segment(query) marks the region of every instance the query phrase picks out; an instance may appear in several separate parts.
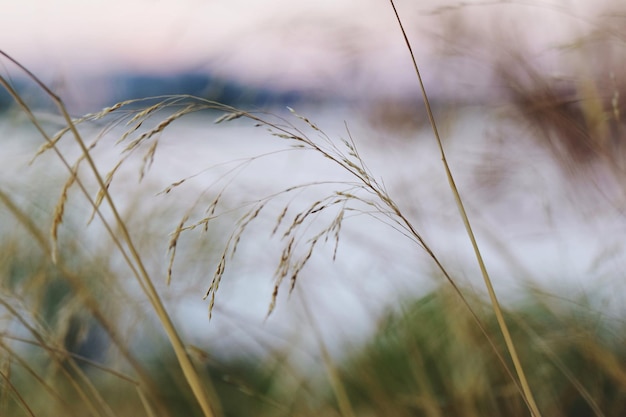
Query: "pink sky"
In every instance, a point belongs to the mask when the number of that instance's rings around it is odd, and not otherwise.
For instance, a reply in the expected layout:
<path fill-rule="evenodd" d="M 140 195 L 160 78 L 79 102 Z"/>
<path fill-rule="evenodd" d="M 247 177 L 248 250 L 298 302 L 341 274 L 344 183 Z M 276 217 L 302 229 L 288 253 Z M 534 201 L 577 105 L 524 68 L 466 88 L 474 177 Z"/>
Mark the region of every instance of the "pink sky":
<path fill-rule="evenodd" d="M 0 15 L 0 48 L 33 69 L 68 76 L 82 72 L 95 75 L 114 70 L 134 70 L 154 72 L 166 72 L 178 69 L 195 70 L 206 68 L 250 81 L 274 82 L 294 86 L 310 84 L 328 86 L 349 81 L 365 87 L 385 79 L 385 88 L 401 89 L 413 71 L 388 0 L 311 0 L 307 1 L 279 0 L 190 0 L 170 1 L 148 0 L 89 0 L 24 0 L 16 1 L 0 0 L 2 7 Z M 490 6 L 464 7 L 459 14 L 470 28 L 496 39 L 501 31 L 519 31 L 537 45 L 554 45 L 579 30 L 588 30 L 588 23 L 572 15 L 590 17 L 590 10 L 599 11 L 601 1 L 570 0 L 562 1 L 530 0 Z M 418 1 L 398 0 L 396 4 L 411 32 L 415 50 L 428 76 L 436 77 L 442 69 L 433 64 L 434 49 L 442 45 L 436 41 L 438 34 L 454 33 L 454 22 L 444 26 L 440 17 L 425 14 L 430 10 L 458 2 L 439 0 Z"/>

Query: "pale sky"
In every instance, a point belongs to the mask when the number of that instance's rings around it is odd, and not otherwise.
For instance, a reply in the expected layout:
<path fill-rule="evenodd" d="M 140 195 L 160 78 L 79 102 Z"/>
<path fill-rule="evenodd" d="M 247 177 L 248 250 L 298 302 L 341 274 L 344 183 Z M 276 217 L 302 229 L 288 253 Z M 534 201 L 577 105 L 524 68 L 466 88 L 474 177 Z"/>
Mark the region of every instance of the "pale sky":
<path fill-rule="evenodd" d="M 368 86 L 385 80 L 386 88 L 403 88 L 403 80 L 412 76 L 412 67 L 388 0 L 190 0 L 169 1 L 153 0 L 0 0 L 0 48 L 35 70 L 70 76 L 77 73 L 99 74 L 117 70 L 132 70 L 157 73 L 178 70 L 198 70 L 208 68 L 224 75 L 234 75 L 246 80 L 297 85 L 312 83 L 333 87 L 332 82 L 353 82 Z M 571 30 L 584 30 L 585 23 L 569 14 L 588 16 L 590 4 L 599 11 L 601 1 L 569 0 L 511 1 L 505 5 L 465 7 L 455 16 L 463 16 L 465 26 L 496 39 L 501 31 L 518 31 L 536 43 L 549 45 L 570 36 Z M 440 40 L 455 33 L 454 12 L 441 16 L 426 15 L 429 10 L 459 3 L 445 0 L 396 0 L 396 4 L 412 36 L 415 52 L 422 61 L 427 78 L 438 76 L 442 68 L 434 64 L 435 50 L 447 42 Z"/>
<path fill-rule="evenodd" d="M 200 0 L 167 1 L 149 0 L 121 1 L 79 1 L 71 0 L 49 1 L 23 0 L 2 2 L 0 17 L 0 47 L 28 65 L 48 65 L 66 70 L 106 71 L 115 67 L 132 68 L 157 72 L 173 68 L 191 68 L 213 64 L 227 68 L 253 67 L 256 72 L 314 73 L 320 70 L 333 71 L 333 55 L 359 52 L 367 43 L 380 43 L 384 27 L 395 29 L 393 17 L 387 3 L 377 0 L 334 0 L 296 1 L 274 0 L 255 1 L 245 0 L 212 1 Z"/>

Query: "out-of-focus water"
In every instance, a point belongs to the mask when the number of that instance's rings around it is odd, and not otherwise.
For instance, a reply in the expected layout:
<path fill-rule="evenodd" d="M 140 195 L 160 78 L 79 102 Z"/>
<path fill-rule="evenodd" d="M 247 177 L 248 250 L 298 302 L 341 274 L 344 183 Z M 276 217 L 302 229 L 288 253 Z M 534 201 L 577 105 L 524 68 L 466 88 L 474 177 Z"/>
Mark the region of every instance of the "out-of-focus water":
<path fill-rule="evenodd" d="M 152 167 L 143 182 L 138 181 L 142 155 L 131 156 L 115 177 L 110 188 L 123 213 L 131 213 L 135 232 L 149 231 L 151 237 L 139 236 L 159 287 L 189 341 L 199 344 L 209 343 L 217 350 L 228 354 L 236 346 L 254 350 L 301 342 L 305 348 L 317 344 L 302 304 L 306 304 L 326 340 L 336 353 L 346 344 L 359 342 L 374 330 L 381 312 L 408 297 L 425 293 L 440 282 L 433 265 L 422 249 L 399 231 L 365 213 L 349 213 L 342 224 L 336 260 L 332 261 L 333 240 L 321 245 L 301 273 L 294 292 L 288 297 L 288 281 L 282 286 L 275 312 L 265 319 L 273 288 L 273 276 L 285 242 L 270 233 L 284 205 L 289 203 L 291 217 L 330 193 L 350 188 L 342 184 L 313 185 L 308 191 L 292 193 L 267 205 L 242 240 L 218 291 L 213 319 L 209 321 L 204 296 L 217 263 L 216 254 L 178 255 L 185 262 L 176 265 L 173 285 L 164 286 L 169 234 L 197 200 L 205 208 L 221 191 L 224 213 L 301 183 L 356 180 L 315 151 L 289 150 L 289 141 L 272 136 L 263 128 L 243 119 L 215 126 L 215 114 L 195 114 L 168 127 L 160 136 Z M 537 286 L 560 297 L 573 298 L 585 293 L 611 313 L 623 306 L 624 234 L 623 195 L 613 183 L 589 185 L 567 177 L 541 148 L 534 146 L 522 129 L 500 126 L 502 122 L 484 108 L 466 107 L 455 112 L 440 125 L 450 163 L 496 289 L 507 303 L 514 300 L 525 288 Z M 341 150 L 341 138 L 348 138 L 346 124 L 366 164 L 458 283 L 482 292 L 482 280 L 446 179 L 434 138 L 429 130 L 401 133 L 372 128 L 363 113 L 347 107 L 296 109 L 316 123 Z M 44 155 L 31 166 L 29 162 L 41 142 L 35 131 L 6 116 L 0 124 L 2 144 L 0 186 L 26 205 L 34 205 L 46 215 L 42 199 L 59 197 L 66 173 L 55 155 Z M 118 125 L 110 130 L 92 151 L 103 174 L 119 160 L 123 146 L 114 144 L 122 131 Z M 223 242 L 238 218 L 225 213 L 217 228 L 204 235 L 194 230 L 178 251 L 191 250 L 193 236 Z M 95 224 L 73 232 L 89 246 L 91 239 L 103 232 Z M 281 108 L 282 115 L 312 137 L 321 136 Z M 105 128 L 102 124 L 83 130 L 88 143 Z M 67 155 L 78 155 L 70 137 L 60 143 Z M 183 178 L 187 181 L 166 195 L 156 193 Z M 299 244 L 306 249 L 306 240 L 317 226 L 313 226 Z M 242 161 L 267 153 L 244 167 Z M 330 220 L 322 215 L 319 222 Z"/>

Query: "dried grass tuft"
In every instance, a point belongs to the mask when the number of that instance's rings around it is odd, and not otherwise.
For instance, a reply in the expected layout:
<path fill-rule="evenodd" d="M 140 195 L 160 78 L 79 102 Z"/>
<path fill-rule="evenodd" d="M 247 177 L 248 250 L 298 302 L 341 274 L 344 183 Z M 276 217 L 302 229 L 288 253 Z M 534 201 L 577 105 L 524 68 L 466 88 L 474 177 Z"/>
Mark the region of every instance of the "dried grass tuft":
<path fill-rule="evenodd" d="M 183 230 L 184 230 L 185 224 L 189 217 L 189 214 L 186 214 L 181 221 L 178 226 L 172 234 L 168 246 L 168 251 L 170 255 L 167 271 L 167 284 L 170 285 L 172 276 L 172 272 L 176 251 L 178 240 Z"/>
<path fill-rule="evenodd" d="M 51 244 L 51 256 L 52 262 L 56 264 L 58 259 L 58 229 L 62 223 L 65 210 L 65 205 L 67 201 L 69 190 L 76 181 L 77 175 L 77 170 L 78 166 L 75 164 L 70 173 L 68 179 L 63 186 L 61 195 L 54 209 L 52 225 L 50 230 Z"/>

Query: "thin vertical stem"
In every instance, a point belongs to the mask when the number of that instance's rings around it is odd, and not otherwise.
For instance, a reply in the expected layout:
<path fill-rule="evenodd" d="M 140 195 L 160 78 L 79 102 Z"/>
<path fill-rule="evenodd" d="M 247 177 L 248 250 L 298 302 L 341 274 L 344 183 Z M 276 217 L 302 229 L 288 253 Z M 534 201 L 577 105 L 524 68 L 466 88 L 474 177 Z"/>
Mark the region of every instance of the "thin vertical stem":
<path fill-rule="evenodd" d="M 397 20 L 413 63 L 415 73 L 418 79 L 420 88 L 428 117 L 437 143 L 450 188 L 452 192 L 471 243 L 483 277 L 492 305 L 495 314 L 504 339 L 518 376 L 527 404 L 531 413 L 535 417 L 541 417 L 541 414 L 537 406 L 530 388 L 507 325 L 489 275 L 484 262 L 459 192 L 450 169 L 427 94 L 411 44 L 404 28 L 400 17 L 393 0 L 389 0 Z"/>

